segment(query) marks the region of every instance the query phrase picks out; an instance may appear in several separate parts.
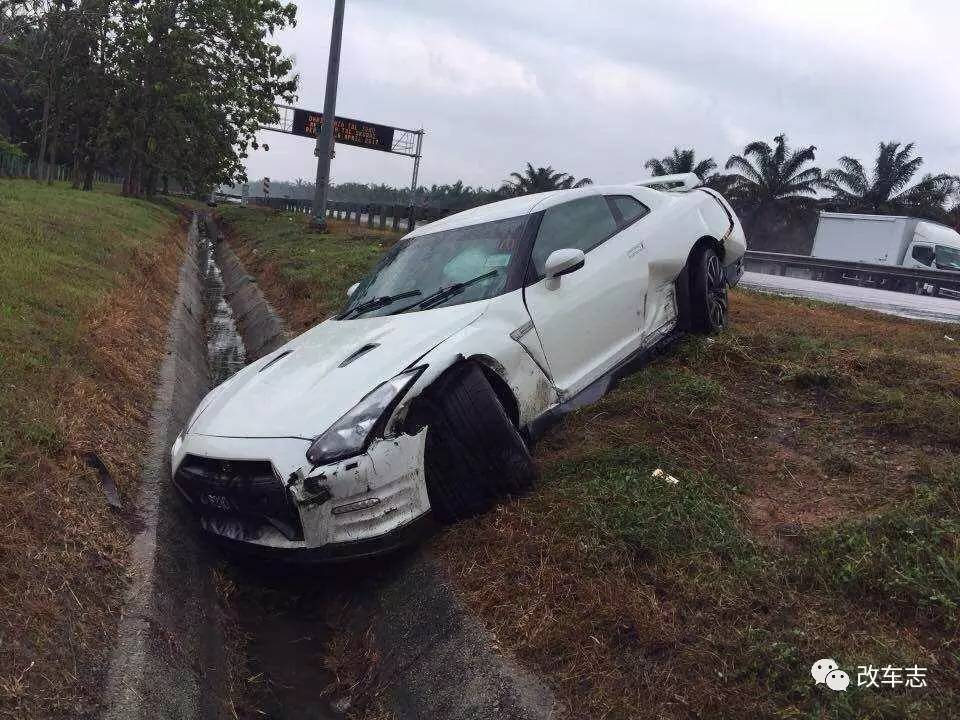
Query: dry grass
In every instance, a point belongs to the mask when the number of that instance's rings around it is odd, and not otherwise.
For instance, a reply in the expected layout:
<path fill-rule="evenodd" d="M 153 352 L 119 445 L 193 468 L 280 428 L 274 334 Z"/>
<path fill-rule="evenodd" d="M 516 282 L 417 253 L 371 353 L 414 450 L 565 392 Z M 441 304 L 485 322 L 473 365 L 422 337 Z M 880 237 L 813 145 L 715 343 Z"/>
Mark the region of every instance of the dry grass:
<path fill-rule="evenodd" d="M 167 318 L 182 250 L 182 233 L 172 213 L 116 198 L 107 202 L 108 227 L 115 223 L 131 235 L 102 235 L 103 251 L 92 250 L 104 267 L 88 276 L 68 276 L 83 271 L 92 249 L 60 238 L 87 234 L 87 217 L 82 212 L 34 235 L 31 255 L 12 257 L 23 262 L 43 256 L 43 271 L 23 265 L 16 272 L 42 285 L 17 287 L 11 302 L 22 302 L 24 324 L 10 326 L 17 337 L 19 353 L 4 370 L 4 379 L 18 382 L 6 388 L 3 403 L 20 406 L 4 419 L 5 453 L 0 475 L 6 506 L 0 553 L 0 716 L 15 718 L 89 718 L 97 713 L 103 672 L 109 656 L 124 590 L 128 543 L 137 519 L 128 511 L 116 513 L 107 508 L 97 473 L 84 463 L 88 453 L 97 453 L 109 470 L 128 509 L 134 499 L 156 373 L 163 355 Z M 13 215 L 12 227 L 23 221 L 22 204 L 37 206 L 41 218 L 45 189 L 24 185 L 24 198 L 4 208 Z M 74 286 L 64 293 L 58 272 Z M 70 201 L 68 191 L 57 191 Z"/>

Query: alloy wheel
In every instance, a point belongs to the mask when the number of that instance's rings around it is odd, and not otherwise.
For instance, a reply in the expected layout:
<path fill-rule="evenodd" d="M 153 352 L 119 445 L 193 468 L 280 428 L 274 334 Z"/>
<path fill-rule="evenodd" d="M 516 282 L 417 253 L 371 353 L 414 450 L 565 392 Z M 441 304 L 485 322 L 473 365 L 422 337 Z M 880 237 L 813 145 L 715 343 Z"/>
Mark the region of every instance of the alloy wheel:
<path fill-rule="evenodd" d="M 725 328 L 728 304 L 727 285 L 725 273 L 720 260 L 716 255 L 710 254 L 707 265 L 707 305 L 708 315 L 713 326 L 718 329 Z"/>

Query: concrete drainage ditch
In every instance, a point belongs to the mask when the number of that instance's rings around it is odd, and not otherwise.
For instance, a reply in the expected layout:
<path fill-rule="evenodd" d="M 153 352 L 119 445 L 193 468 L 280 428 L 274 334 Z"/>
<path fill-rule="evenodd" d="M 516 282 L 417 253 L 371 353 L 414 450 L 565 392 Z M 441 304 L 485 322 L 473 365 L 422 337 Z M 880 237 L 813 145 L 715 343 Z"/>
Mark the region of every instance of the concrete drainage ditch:
<path fill-rule="evenodd" d="M 243 366 L 285 343 L 284 327 L 209 216 L 194 216 L 188 235 L 188 246 L 169 326 L 168 353 L 161 372 L 139 502 L 145 526 L 132 545 L 131 584 L 106 685 L 104 718 L 115 719 L 237 717 L 227 705 L 229 679 L 227 640 L 236 630 L 220 610 L 213 568 L 224 559 L 202 535 L 171 486 L 168 448 L 205 392 Z M 443 575 L 425 553 L 413 549 L 380 559 L 333 566 L 294 569 L 231 561 L 229 575 L 235 585 L 234 603 L 245 644 L 248 670 L 262 679 L 253 701 L 267 716 L 289 720 L 342 717 L 356 698 L 327 696 L 321 692 L 328 683 L 328 644 L 332 635 L 348 633 L 369 641 L 365 685 L 396 718 L 548 718 L 554 714 L 553 696 L 540 682 L 497 652 L 487 630 L 463 611 Z"/>

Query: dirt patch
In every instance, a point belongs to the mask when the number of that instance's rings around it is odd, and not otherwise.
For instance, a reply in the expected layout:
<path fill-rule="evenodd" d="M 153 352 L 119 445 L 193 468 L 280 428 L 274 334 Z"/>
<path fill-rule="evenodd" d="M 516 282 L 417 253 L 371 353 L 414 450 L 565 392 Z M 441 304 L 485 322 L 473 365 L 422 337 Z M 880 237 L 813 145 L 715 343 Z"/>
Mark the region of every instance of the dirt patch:
<path fill-rule="evenodd" d="M 0 713 L 19 718 L 92 716 L 98 707 L 102 679 L 125 589 L 127 553 L 136 518 L 129 513 L 109 510 L 98 474 L 84 459 L 95 452 L 116 484 L 125 508 L 134 500 L 156 375 L 164 352 L 167 318 L 183 247 L 179 227 L 155 247 L 138 252 L 116 287 L 84 314 L 71 355 L 50 368 L 49 382 L 59 388 L 57 447 L 24 452 L 17 458 L 15 472 L 4 472 L 6 520 L 0 569 L 0 624 L 5 628 L 0 646 L 1 688 Z"/>

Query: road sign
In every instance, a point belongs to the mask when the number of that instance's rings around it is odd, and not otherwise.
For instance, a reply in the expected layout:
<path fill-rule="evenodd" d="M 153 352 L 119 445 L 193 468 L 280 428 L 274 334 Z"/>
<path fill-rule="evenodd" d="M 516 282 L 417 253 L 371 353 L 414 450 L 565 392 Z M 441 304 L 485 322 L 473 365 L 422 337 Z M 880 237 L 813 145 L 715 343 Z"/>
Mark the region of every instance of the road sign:
<path fill-rule="evenodd" d="M 334 141 L 337 142 L 407 156 L 415 159 L 420 156 L 424 131 L 407 129 L 336 116 Z M 261 126 L 265 130 L 311 138 L 315 137 L 322 124 L 323 113 L 277 104 L 278 122 Z"/>
<path fill-rule="evenodd" d="M 334 128 L 334 138 L 335 142 L 388 152 L 392 151 L 394 136 L 394 127 L 340 117 L 336 117 Z M 323 122 L 323 114 L 295 107 L 290 132 L 295 135 L 315 138 Z"/>
<path fill-rule="evenodd" d="M 346 144 L 411 157 L 414 161 L 411 188 L 414 198 L 416 193 L 424 132 L 424 129 L 412 130 L 335 116 L 334 131 L 334 142 Z M 276 104 L 278 120 L 274 123 L 262 125 L 261 129 L 311 138 L 315 138 L 322 125 L 323 113 Z M 318 179 L 317 189 L 323 184 Z M 314 153 L 318 152 L 316 147 Z"/>

